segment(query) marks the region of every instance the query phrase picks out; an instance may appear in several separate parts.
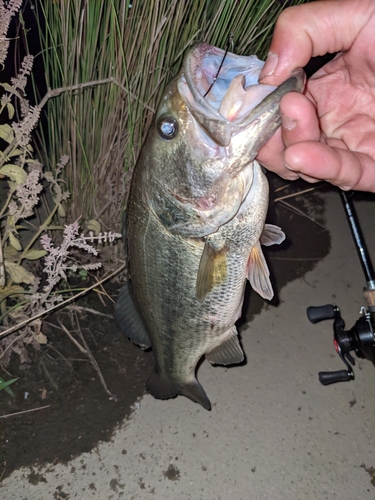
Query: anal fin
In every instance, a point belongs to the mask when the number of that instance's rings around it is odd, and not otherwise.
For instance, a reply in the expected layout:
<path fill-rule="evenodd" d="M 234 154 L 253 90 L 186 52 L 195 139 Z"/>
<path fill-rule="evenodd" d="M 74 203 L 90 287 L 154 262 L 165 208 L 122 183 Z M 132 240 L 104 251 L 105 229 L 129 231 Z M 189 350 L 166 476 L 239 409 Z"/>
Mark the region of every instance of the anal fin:
<path fill-rule="evenodd" d="M 244 359 L 244 354 L 241 347 L 238 338 L 237 328 L 233 326 L 230 331 L 231 338 L 229 338 L 220 345 L 211 351 L 205 354 L 206 359 L 212 364 L 228 365 L 241 363 Z"/>
<path fill-rule="evenodd" d="M 125 336 L 129 338 L 143 349 L 151 348 L 151 342 L 145 327 L 135 306 L 129 287 L 129 282 L 127 281 L 121 290 L 116 302 L 114 312 L 115 321 Z"/>
<path fill-rule="evenodd" d="M 253 248 L 251 252 L 248 264 L 248 279 L 252 287 L 259 295 L 265 299 L 270 300 L 272 299 L 274 295 L 272 285 L 270 279 L 270 275 L 267 263 L 261 249 L 260 242 L 257 242 Z"/>

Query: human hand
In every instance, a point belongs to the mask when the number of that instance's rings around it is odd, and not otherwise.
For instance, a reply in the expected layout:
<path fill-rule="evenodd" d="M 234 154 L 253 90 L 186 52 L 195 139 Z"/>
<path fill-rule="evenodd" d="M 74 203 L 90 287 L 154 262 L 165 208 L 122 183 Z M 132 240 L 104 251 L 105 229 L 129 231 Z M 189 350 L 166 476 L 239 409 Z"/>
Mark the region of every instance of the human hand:
<path fill-rule="evenodd" d="M 375 192 L 375 2 L 371 0 L 332 0 L 315 2 L 286 9 L 280 16 L 276 25 L 268 58 L 260 76 L 261 83 L 278 85 L 287 79 L 295 68 L 305 66 L 312 56 L 338 52 L 335 58 L 326 64 L 307 81 L 305 94 L 289 93 L 282 98 L 280 105 L 282 120 L 282 126 L 266 145 L 259 151 L 258 160 L 267 168 L 290 180 L 300 177 L 310 182 L 325 180 L 345 190 L 351 189 Z"/>

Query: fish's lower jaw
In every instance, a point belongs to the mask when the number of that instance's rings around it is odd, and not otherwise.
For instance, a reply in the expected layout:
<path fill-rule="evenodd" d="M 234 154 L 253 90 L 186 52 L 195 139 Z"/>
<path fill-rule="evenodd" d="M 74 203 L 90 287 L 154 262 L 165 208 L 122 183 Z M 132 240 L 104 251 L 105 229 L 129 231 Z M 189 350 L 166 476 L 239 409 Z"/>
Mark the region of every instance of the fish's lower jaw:
<path fill-rule="evenodd" d="M 157 399 L 168 399 L 176 397 L 178 395 L 183 395 L 195 402 L 201 404 L 206 410 L 211 410 L 211 404 L 204 390 L 197 379 L 190 382 L 178 382 L 170 378 L 166 379 L 154 371 L 149 378 L 146 384 L 146 388 L 149 393 Z"/>

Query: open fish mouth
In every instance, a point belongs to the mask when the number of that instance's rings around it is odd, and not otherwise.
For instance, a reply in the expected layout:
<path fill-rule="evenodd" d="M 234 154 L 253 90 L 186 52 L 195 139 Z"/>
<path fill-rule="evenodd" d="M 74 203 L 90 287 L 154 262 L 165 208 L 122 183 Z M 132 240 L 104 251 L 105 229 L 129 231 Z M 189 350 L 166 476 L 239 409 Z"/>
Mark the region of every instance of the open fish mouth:
<path fill-rule="evenodd" d="M 205 44 L 199 44 L 188 56 L 184 66 L 188 83 L 196 101 L 202 102 L 201 97 L 217 112 L 226 120 L 239 124 L 246 118 L 254 107 L 277 87 L 266 85 L 260 85 L 257 80 L 264 63 L 255 56 L 239 56 Z"/>
<path fill-rule="evenodd" d="M 280 86 L 276 87 L 259 84 L 258 78 L 264 63 L 255 56 L 240 56 L 220 49 L 205 43 L 199 43 L 186 55 L 183 66 L 183 73 L 178 83 L 180 94 L 185 101 L 191 112 L 202 128 L 220 145 L 225 146 L 229 145 L 233 134 L 239 133 L 262 114 L 269 112 L 272 107 L 279 103 L 281 96 L 292 90 L 301 91 L 304 85 L 303 71 L 298 72 Z"/>

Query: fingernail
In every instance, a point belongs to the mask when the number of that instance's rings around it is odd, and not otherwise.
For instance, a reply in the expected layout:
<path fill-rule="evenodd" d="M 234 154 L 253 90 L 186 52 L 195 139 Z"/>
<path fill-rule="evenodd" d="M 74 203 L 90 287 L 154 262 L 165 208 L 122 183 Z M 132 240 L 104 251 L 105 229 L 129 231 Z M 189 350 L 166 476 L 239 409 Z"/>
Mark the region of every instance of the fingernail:
<path fill-rule="evenodd" d="M 284 164 L 285 168 L 291 171 L 295 171 L 296 170 L 292 168 L 285 163 Z"/>
<path fill-rule="evenodd" d="M 297 121 L 293 119 L 282 113 L 281 112 L 281 117 L 282 127 L 286 129 L 291 131 L 292 130 L 296 127 L 297 123 Z"/>
<path fill-rule="evenodd" d="M 267 76 L 271 76 L 274 72 L 277 66 L 278 62 L 278 55 L 271 52 L 269 52 L 264 66 L 263 67 L 259 76 L 259 80 L 266 77 Z"/>

